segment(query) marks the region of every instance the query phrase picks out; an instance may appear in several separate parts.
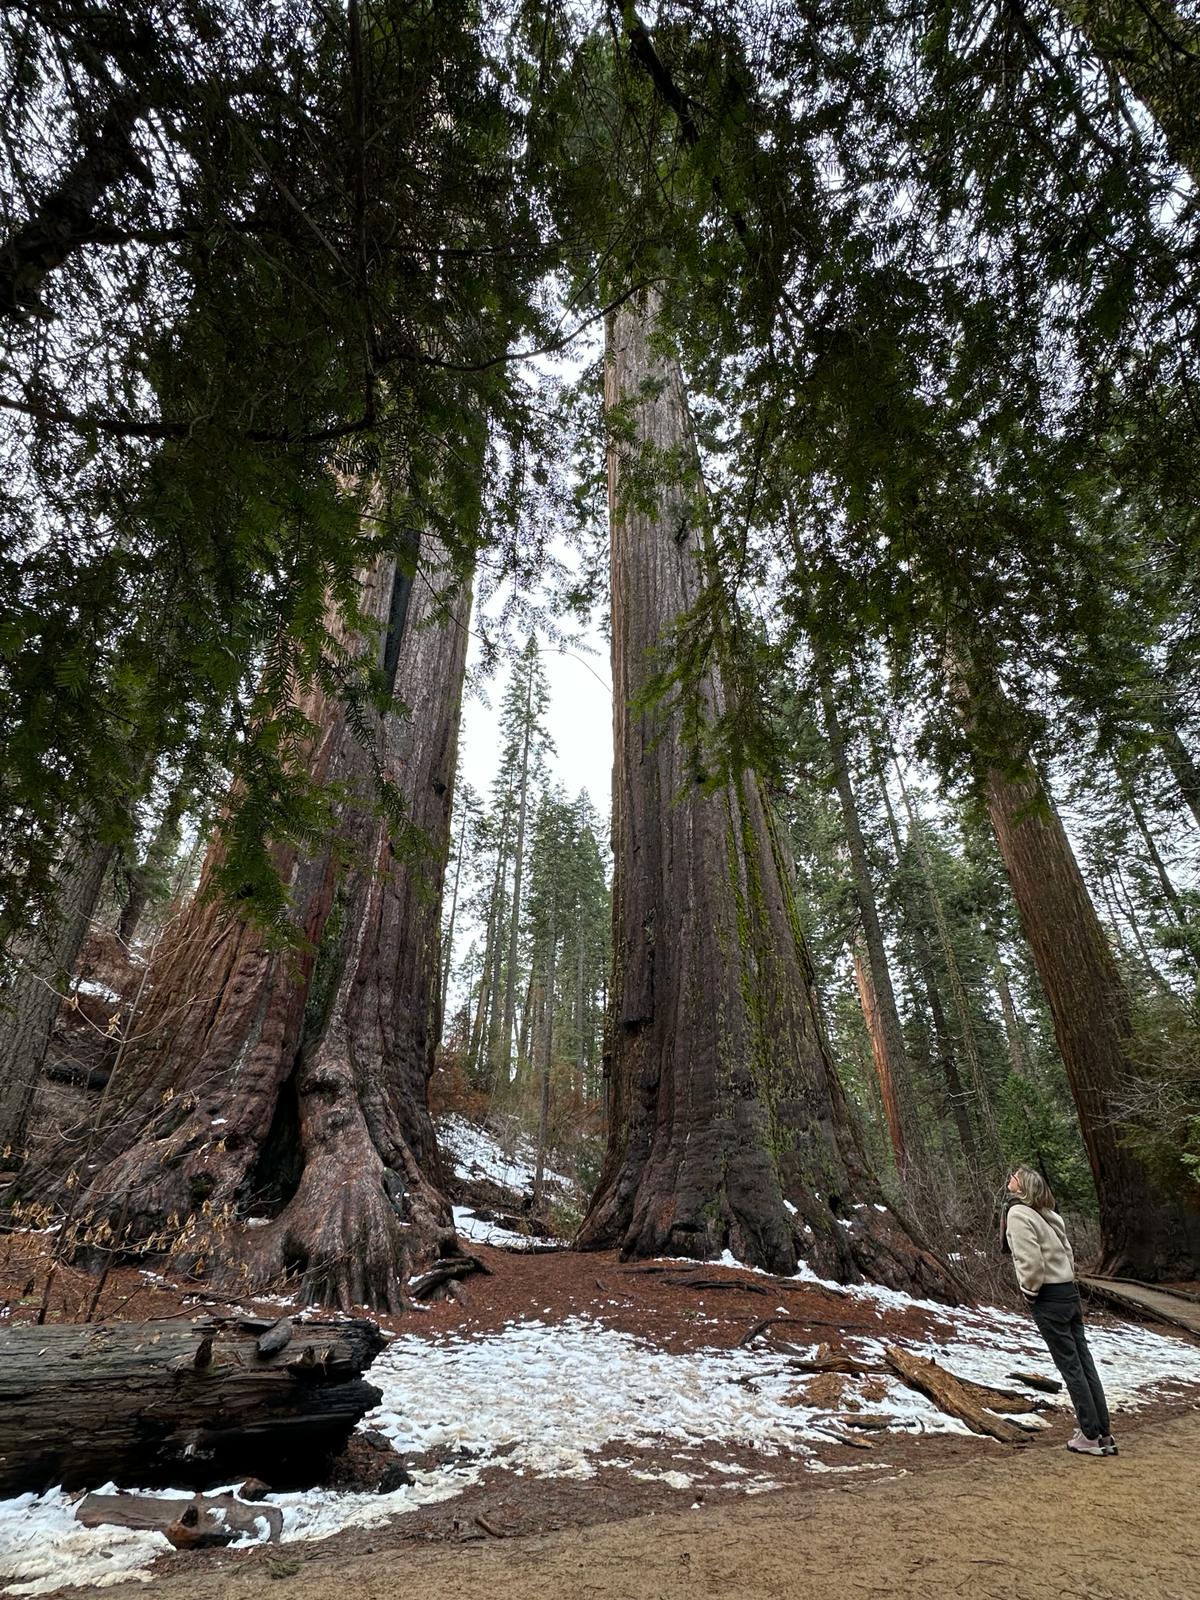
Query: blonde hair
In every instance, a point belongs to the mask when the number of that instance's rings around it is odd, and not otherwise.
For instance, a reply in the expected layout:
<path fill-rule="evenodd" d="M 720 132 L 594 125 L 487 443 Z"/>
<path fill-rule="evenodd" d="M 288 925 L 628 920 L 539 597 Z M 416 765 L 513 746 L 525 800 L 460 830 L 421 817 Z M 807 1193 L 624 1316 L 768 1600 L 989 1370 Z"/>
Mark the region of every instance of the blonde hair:
<path fill-rule="evenodd" d="M 1018 1184 L 1017 1196 L 1021 1202 L 1041 1212 L 1056 1211 L 1055 1198 L 1045 1178 L 1035 1170 L 1022 1166 L 1016 1169 L 1014 1174 Z"/>

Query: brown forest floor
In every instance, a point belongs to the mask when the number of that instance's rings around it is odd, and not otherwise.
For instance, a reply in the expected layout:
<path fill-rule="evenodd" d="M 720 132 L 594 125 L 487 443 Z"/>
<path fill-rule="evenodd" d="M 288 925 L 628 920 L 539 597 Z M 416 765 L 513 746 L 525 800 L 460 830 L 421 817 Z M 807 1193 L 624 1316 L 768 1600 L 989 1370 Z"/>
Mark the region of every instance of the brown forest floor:
<path fill-rule="evenodd" d="M 1200 1496 L 1200 1419 L 1195 1393 L 1180 1391 L 1119 1422 L 1123 1453 L 1117 1460 L 1080 1460 L 1065 1456 L 1066 1417 L 1018 1449 L 975 1437 L 890 1435 L 884 1470 L 831 1482 L 798 1460 L 741 1458 L 788 1487 L 758 1497 L 721 1500 L 601 1468 L 591 1480 L 514 1476 L 498 1466 L 451 1501 L 414 1509 L 384 1527 L 350 1528 L 323 1542 L 161 1558 L 153 1584 L 179 1599 L 322 1597 L 353 1583 L 361 1600 L 434 1594 L 520 1600 L 533 1596 L 747 1596 L 946 1595 L 1040 1597 L 1086 1595 L 1092 1600 L 1198 1600 L 1200 1590 L 1194 1527 Z M 939 1311 L 914 1305 L 877 1310 L 818 1285 L 771 1282 L 744 1271 L 713 1266 L 648 1271 L 605 1254 L 514 1254 L 477 1246 L 493 1275 L 468 1278 L 466 1305 L 445 1301 L 423 1312 L 383 1319 L 389 1330 L 426 1336 L 486 1334 L 528 1317 L 556 1323 L 578 1313 L 672 1351 L 736 1345 L 754 1323 L 785 1306 L 802 1340 L 838 1343 L 840 1333 L 922 1339 L 945 1327 Z M 202 1315 L 201 1295 L 121 1267 L 108 1275 L 96 1314 L 102 1320 Z M 19 1233 L 0 1240 L 0 1298 L 11 1321 L 32 1320 L 42 1297 L 50 1238 Z M 50 1320 L 80 1320 L 96 1291 L 91 1275 L 64 1266 L 55 1275 Z M 622 1448 L 644 1468 L 679 1466 L 677 1450 Z M 841 1469 L 871 1460 L 831 1441 L 820 1458 Z M 1090 1319 L 1099 1326 L 1114 1320 L 1098 1310 Z"/>
<path fill-rule="evenodd" d="M 1120 1458 L 1076 1459 L 1042 1442 L 1016 1454 L 993 1453 L 879 1481 L 809 1489 L 791 1488 L 736 1504 L 614 1522 L 538 1536 L 425 1548 L 384 1546 L 378 1536 L 370 1549 L 350 1557 L 326 1545 L 274 1554 L 258 1551 L 236 1568 L 176 1564 L 150 1587 L 165 1600 L 314 1600 L 351 1593 L 359 1600 L 628 1600 L 776 1600 L 843 1600 L 856 1596 L 970 1597 L 974 1600 L 1196 1600 L 1200 1586 L 1195 1520 L 1200 1499 L 1200 1414 L 1127 1429 Z"/>

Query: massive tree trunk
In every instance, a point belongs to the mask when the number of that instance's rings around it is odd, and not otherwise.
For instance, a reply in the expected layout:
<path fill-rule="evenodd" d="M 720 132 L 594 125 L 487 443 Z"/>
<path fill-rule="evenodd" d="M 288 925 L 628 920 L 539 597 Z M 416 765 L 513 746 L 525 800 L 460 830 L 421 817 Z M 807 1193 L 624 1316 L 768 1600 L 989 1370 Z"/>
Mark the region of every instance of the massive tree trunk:
<path fill-rule="evenodd" d="M 1173 0 L 1057 0 L 1060 9 L 1070 22 L 1078 27 L 1097 56 L 1123 79 L 1133 94 L 1145 105 L 1161 129 L 1172 159 L 1200 183 L 1200 27 L 1194 13 L 1188 18 Z"/>
<path fill-rule="evenodd" d="M 809 959 L 801 938 L 780 842 L 757 775 L 747 771 L 713 789 L 705 784 L 685 733 L 682 709 L 647 705 L 645 695 L 675 625 L 701 599 L 705 512 L 679 369 L 652 349 L 653 302 L 643 310 L 629 302 L 609 327 L 605 399 L 613 427 L 609 449 L 614 707 L 614 955 L 609 1096 L 610 1141 L 599 1188 L 577 1239 L 582 1248 L 619 1246 L 625 1255 L 711 1257 L 725 1250 L 774 1272 L 793 1272 L 800 1255 L 843 1282 L 863 1274 L 903 1287 L 952 1293 L 948 1269 L 915 1244 L 904 1222 L 878 1202 L 817 1018 Z M 710 719 L 729 711 L 719 673 L 711 669 L 697 689 Z"/>
<path fill-rule="evenodd" d="M 444 600 L 426 582 L 412 588 L 406 626 L 395 597 L 407 581 L 392 558 L 380 559 L 365 579 L 361 607 L 377 634 L 348 644 L 377 652 L 411 718 L 391 711 L 373 731 L 376 757 L 405 800 L 418 841 L 399 854 L 389 824 L 373 804 L 368 754 L 348 724 L 343 705 L 314 690 L 302 707 L 315 729 L 310 768 L 316 778 L 345 788 L 335 827 L 320 848 L 306 854 L 281 846 L 275 857 L 305 941 L 298 953 L 283 952 L 232 908 L 204 895 L 216 858 L 206 863 L 199 893 L 164 953 L 136 1031 L 143 1042 L 113 1079 L 79 1214 L 105 1217 L 122 1243 L 166 1250 L 177 1270 L 203 1270 L 246 1290 L 290 1275 L 308 1299 L 391 1308 L 402 1304 L 406 1259 L 453 1236 L 427 1098 L 436 992 L 439 921 L 466 642 L 467 591 Z M 248 1214 L 261 1220 L 251 1232 L 241 1225 Z"/>
<path fill-rule="evenodd" d="M 1129 999 L 1059 817 L 1038 778 L 1030 771 L 1013 776 L 993 767 L 986 774 L 989 813 L 1054 1024 L 1059 1049 L 1066 1068 L 1098 1196 L 1104 1272 L 1147 1280 L 1193 1276 L 1200 1267 L 1200 1188 L 1181 1174 L 1174 1194 L 1158 1184 L 1123 1138 L 1117 1121 L 1122 1097 L 1140 1076 L 1131 1054 L 1131 1021 Z"/>
<path fill-rule="evenodd" d="M 62 997 L 88 933 L 114 849 L 109 843 L 78 841 L 64 860 L 57 879 L 54 897 L 42 924 L 19 939 L 9 958 L 10 972 L 0 987 L 0 1149 L 6 1162 L 22 1157 L 33 1100 Z"/>

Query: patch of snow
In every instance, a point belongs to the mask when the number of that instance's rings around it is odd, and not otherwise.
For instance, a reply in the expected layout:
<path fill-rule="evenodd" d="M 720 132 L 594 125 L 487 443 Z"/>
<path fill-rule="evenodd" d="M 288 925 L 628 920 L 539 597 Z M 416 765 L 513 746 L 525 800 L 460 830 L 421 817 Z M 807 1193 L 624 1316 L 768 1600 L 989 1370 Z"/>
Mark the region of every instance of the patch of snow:
<path fill-rule="evenodd" d="M 437 1126 L 438 1138 L 444 1152 L 451 1158 L 456 1175 L 464 1179 L 484 1179 L 519 1194 L 533 1190 L 536 1166 L 536 1152 L 527 1139 L 522 1139 L 511 1156 L 506 1152 L 494 1135 L 457 1114 L 449 1114 L 439 1119 Z M 571 1188 L 570 1179 L 545 1167 L 542 1178 L 547 1185 L 560 1188 Z"/>
<path fill-rule="evenodd" d="M 805 1441 L 827 1443 L 818 1426 L 828 1411 L 794 1402 L 803 1392 L 785 1354 L 713 1349 L 672 1354 L 583 1316 L 551 1326 L 535 1319 L 510 1325 L 498 1333 L 471 1338 L 453 1334 L 434 1342 L 412 1335 L 397 1337 L 373 1366 L 369 1377 L 383 1390 L 384 1402 L 364 1423 L 384 1433 L 405 1456 L 418 1456 L 430 1450 L 467 1449 L 477 1472 L 500 1456 L 516 1472 L 589 1477 L 614 1446 L 663 1446 L 745 1447 L 808 1458 L 812 1453 Z M 905 1412 L 931 1431 L 958 1431 L 963 1426 L 946 1417 L 928 1400 L 910 1392 Z"/>
<path fill-rule="evenodd" d="M 478 1217 L 472 1209 L 455 1205 L 453 1209 L 455 1228 L 461 1237 L 471 1242 L 488 1244 L 509 1249 L 522 1250 L 545 1247 L 550 1241 L 515 1232 L 495 1223 L 487 1222 Z"/>
<path fill-rule="evenodd" d="M 92 980 L 81 980 L 75 987 L 75 993 L 97 998 L 110 1002 L 117 1003 L 121 998 L 120 994 L 107 986 Z"/>
<path fill-rule="evenodd" d="M 674 1470 L 660 1471 L 635 1470 L 629 1475 L 637 1480 L 662 1482 L 669 1486 L 680 1490 L 690 1488 L 694 1480 L 686 1473 Z"/>
<path fill-rule="evenodd" d="M 157 1556 L 172 1549 L 163 1532 L 109 1528 L 85 1529 L 75 1519 L 75 1501 L 56 1487 L 39 1496 L 27 1494 L 0 1503 L 0 1582 L 6 1581 L 5 1594 L 38 1595 L 65 1585 L 95 1585 L 103 1588 L 132 1579 L 148 1580 L 144 1568 Z"/>

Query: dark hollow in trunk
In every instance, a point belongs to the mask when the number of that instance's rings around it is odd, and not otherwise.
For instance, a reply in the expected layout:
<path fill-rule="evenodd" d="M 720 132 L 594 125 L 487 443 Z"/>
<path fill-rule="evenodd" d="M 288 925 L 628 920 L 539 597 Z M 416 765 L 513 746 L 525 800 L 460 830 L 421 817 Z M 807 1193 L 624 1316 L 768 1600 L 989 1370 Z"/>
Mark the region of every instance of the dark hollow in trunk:
<path fill-rule="evenodd" d="M 949 1269 L 915 1244 L 907 1227 L 890 1209 L 879 1206 L 817 1018 L 809 959 L 800 933 L 782 848 L 758 778 L 750 771 L 711 791 L 702 785 L 678 709 L 644 708 L 642 697 L 673 627 L 701 598 L 705 507 L 701 488 L 681 485 L 697 465 L 678 366 L 650 348 L 653 308 L 626 303 L 609 328 L 605 398 L 609 414 L 620 408 L 609 449 L 615 745 L 614 796 L 614 969 L 609 1096 L 610 1143 L 599 1187 L 576 1241 L 583 1248 L 618 1246 L 626 1256 L 680 1255 L 704 1259 L 730 1248 L 739 1259 L 779 1273 L 793 1273 L 801 1253 L 819 1270 L 844 1281 L 864 1275 L 908 1289 L 952 1293 Z M 720 675 L 711 670 L 699 689 L 709 718 L 728 711 Z M 638 460 L 644 445 L 654 452 L 657 481 L 648 481 Z"/>
<path fill-rule="evenodd" d="M 207 862 L 200 891 L 166 951 L 136 1030 L 145 1042 L 114 1073 L 79 1215 L 106 1218 L 122 1244 L 164 1251 L 176 1272 L 210 1272 L 242 1293 L 287 1278 L 298 1280 L 301 1296 L 342 1306 L 402 1307 L 408 1260 L 452 1244 L 453 1232 L 427 1100 L 437 996 L 438 926 L 456 753 L 469 595 L 464 588 L 445 601 L 426 580 L 413 588 L 394 692 L 412 718 L 389 713 L 375 731 L 378 758 L 408 803 L 409 820 L 422 834 L 415 850 L 398 855 L 387 820 L 371 806 L 366 754 L 339 704 L 314 691 L 303 708 L 315 728 L 310 767 L 317 778 L 344 785 L 348 795 L 331 835 L 311 855 L 280 848 L 276 858 L 306 942 L 299 955 L 279 951 L 231 908 L 203 895 L 216 858 Z M 396 573 L 394 560 L 381 559 L 365 581 L 360 608 L 380 628 L 376 641 L 383 660 Z M 241 1225 L 248 1214 L 269 1220 L 251 1232 Z"/>
<path fill-rule="evenodd" d="M 4 1334 L 0 1349 L 0 1495 L 40 1492 L 58 1483 L 69 1489 L 113 1481 L 124 1486 L 202 1488 L 256 1474 L 276 1488 L 308 1486 L 318 1481 L 360 1418 L 381 1400 L 381 1392 L 361 1376 L 385 1343 L 377 1325 L 365 1319 L 296 1323 L 281 1350 L 259 1355 L 256 1345 L 268 1324 L 243 1319 L 14 1327 Z"/>

